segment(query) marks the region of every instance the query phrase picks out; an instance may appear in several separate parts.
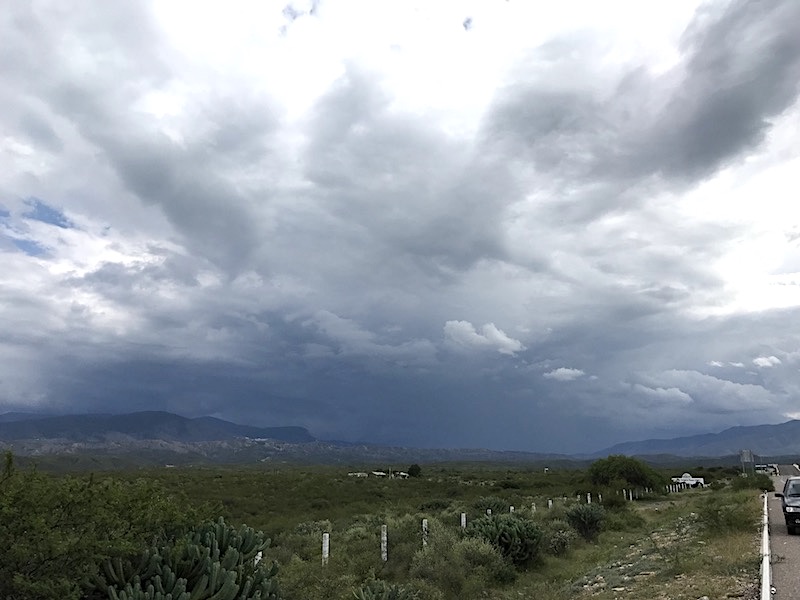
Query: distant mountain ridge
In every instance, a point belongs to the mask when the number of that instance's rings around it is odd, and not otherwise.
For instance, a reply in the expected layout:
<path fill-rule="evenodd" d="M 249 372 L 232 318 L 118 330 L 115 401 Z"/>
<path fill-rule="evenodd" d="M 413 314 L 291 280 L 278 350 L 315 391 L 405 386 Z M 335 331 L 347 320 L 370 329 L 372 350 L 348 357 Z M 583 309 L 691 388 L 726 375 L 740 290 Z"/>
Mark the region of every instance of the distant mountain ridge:
<path fill-rule="evenodd" d="M 620 454 L 638 456 L 644 456 L 661 454 L 685 457 L 718 457 L 738 454 L 740 450 L 750 450 L 758 456 L 782 456 L 800 454 L 800 420 L 791 420 L 780 424 L 731 427 L 719 433 L 712 433 L 667 439 L 653 439 L 617 444 L 596 453 L 592 456 L 606 456 L 612 454 Z"/>
<path fill-rule="evenodd" d="M 721 432 L 666 439 L 652 439 L 618 444 L 594 453 L 575 455 L 479 449 L 423 449 L 318 440 L 302 427 L 256 427 L 237 424 L 213 417 L 188 418 L 168 412 L 146 411 L 120 415 L 94 414 L 54 416 L 13 413 L 0 414 L 0 448 L 6 446 L 17 454 L 31 456 L 82 454 L 125 456 L 147 462 L 177 462 L 181 464 L 248 463 L 263 461 L 318 463 L 407 462 L 484 462 L 562 464 L 582 464 L 612 454 L 638 456 L 650 462 L 664 464 L 679 462 L 684 458 L 718 460 L 724 457 L 735 462 L 740 450 L 747 449 L 762 457 L 800 456 L 800 421 L 795 420 L 780 424 L 734 427 Z"/>
<path fill-rule="evenodd" d="M 119 415 L 105 414 L 91 414 L 20 418 L 19 413 L 11 413 L 9 417 L 0 414 L 0 440 L 7 441 L 42 439 L 61 439 L 79 442 L 108 440 L 114 438 L 128 437 L 137 440 L 160 440 L 180 442 L 199 442 L 233 440 L 239 438 L 261 438 L 293 443 L 314 442 L 315 438 L 303 427 L 257 427 L 240 425 L 212 417 L 189 418 L 163 411 L 146 411 Z"/>

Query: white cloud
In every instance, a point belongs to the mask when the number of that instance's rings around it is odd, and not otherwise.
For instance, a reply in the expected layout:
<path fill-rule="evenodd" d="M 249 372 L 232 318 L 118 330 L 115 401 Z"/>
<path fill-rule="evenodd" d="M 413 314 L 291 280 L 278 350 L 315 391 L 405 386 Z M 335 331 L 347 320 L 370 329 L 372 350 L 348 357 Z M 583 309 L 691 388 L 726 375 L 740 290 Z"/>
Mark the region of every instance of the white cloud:
<path fill-rule="evenodd" d="M 690 395 L 676 387 L 658 387 L 652 388 L 638 383 L 633 386 L 634 391 L 646 397 L 651 398 L 659 402 L 672 403 L 676 403 L 679 405 L 689 405 L 694 401 Z"/>
<path fill-rule="evenodd" d="M 763 356 L 755 358 L 752 362 L 757 366 L 761 368 L 770 368 L 775 366 L 781 364 L 781 360 L 773 355 L 768 356 Z"/>
<path fill-rule="evenodd" d="M 551 379 L 559 381 L 572 381 L 581 377 L 585 374 L 583 370 L 578 369 L 561 367 L 543 374 L 543 377 L 547 379 Z"/>
<path fill-rule="evenodd" d="M 645 426 L 662 430 L 770 419 L 793 410 L 800 371 L 784 367 L 800 355 L 800 336 L 785 326 L 800 312 L 799 206 L 792 195 L 800 184 L 796 27 L 800 3 L 712 3 L 694 20 L 695 3 L 478 2 L 397 0 L 307 3 L 292 20 L 278 3 L 243 0 L 231 8 L 211 1 L 130 3 L 12 3 L 0 15 L 0 36 L 12 59 L 0 62 L 0 284 L 0 401 L 34 404 L 61 398 L 80 410 L 86 397 L 113 396 L 110 384 L 129 384 L 139 402 L 158 405 L 159 397 L 140 394 L 136 361 L 184 374 L 158 378 L 161 398 L 197 396 L 185 388 L 190 381 L 245 412 L 307 423 L 303 401 L 316 402 L 313 414 L 353 429 L 385 423 L 430 445 L 441 439 L 420 420 L 401 429 L 389 401 L 379 406 L 372 399 L 396 394 L 395 407 L 415 399 L 435 412 L 463 402 L 464 384 L 482 398 L 537 397 L 523 406 L 572 418 L 589 413 L 621 424 L 638 407 Z M 460 444 L 478 443 L 469 431 L 496 431 L 486 444 L 506 444 L 509 430 L 477 409 L 464 415 Z M 31 197 L 61 209 L 75 229 L 61 229 L 21 218 Z M 297 403 L 272 413 L 260 405 L 277 390 L 297 390 Z M 565 433 L 543 429 L 531 436 L 531 419 L 518 419 L 519 446 Z M 571 427 L 577 444 L 622 428 Z M 179 367 L 215 361 L 193 378 Z M 236 382 L 251 390 L 234 402 Z M 757 358 L 727 363 L 708 356 Z M 732 382 L 699 374 L 707 371 L 731 376 Z M 630 383 L 630 373 L 657 373 Z"/>
<path fill-rule="evenodd" d="M 527 348 L 521 342 L 511 337 L 491 323 L 483 324 L 480 334 L 471 323 L 466 321 L 451 320 L 446 322 L 443 329 L 446 342 L 461 348 L 483 348 L 492 349 L 502 354 L 512 355 Z"/>

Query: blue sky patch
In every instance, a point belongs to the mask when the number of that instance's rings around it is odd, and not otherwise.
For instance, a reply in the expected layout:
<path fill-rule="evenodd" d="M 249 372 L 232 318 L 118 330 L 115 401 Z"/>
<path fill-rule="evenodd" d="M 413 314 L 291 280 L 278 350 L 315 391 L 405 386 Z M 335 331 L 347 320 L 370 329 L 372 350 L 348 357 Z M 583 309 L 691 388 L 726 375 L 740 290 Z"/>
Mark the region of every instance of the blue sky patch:
<path fill-rule="evenodd" d="M 30 210 L 24 213 L 23 217 L 39 221 L 65 229 L 73 228 L 74 226 L 65 216 L 62 212 L 52 207 L 40 200 L 35 198 L 26 200 L 26 204 L 30 206 Z"/>
<path fill-rule="evenodd" d="M 34 241 L 25 239 L 12 239 L 13 244 L 20 250 L 30 256 L 37 257 L 41 256 L 47 253 L 47 249 L 45 247 Z"/>

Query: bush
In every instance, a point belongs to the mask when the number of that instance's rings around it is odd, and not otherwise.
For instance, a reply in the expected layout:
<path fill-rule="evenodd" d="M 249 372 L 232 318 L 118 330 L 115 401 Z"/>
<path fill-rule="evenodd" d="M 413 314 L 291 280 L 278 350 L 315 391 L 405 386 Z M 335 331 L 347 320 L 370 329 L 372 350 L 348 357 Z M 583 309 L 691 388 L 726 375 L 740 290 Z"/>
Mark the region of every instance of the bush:
<path fill-rule="evenodd" d="M 740 476 L 733 479 L 732 484 L 732 489 L 734 490 L 755 489 L 770 492 L 774 491 L 774 484 L 771 477 L 763 473 L 759 473 L 754 475 L 749 475 L 746 477 Z"/>
<path fill-rule="evenodd" d="M 623 510 L 619 511 L 608 511 L 603 522 L 603 529 L 614 531 L 628 531 L 635 530 L 641 527 L 645 524 L 645 519 L 638 512 L 631 510 Z"/>
<path fill-rule="evenodd" d="M 73 477 L 56 478 L 32 471 L 15 471 L 12 458 L 8 453 L 4 472 L 0 480 L 0 559 L 0 598 L 48 600 L 68 600 L 80 597 L 82 586 L 97 573 L 98 564 L 106 560 L 125 558 L 139 553 L 148 541 L 182 533 L 200 514 L 188 508 L 185 500 L 168 495 L 159 486 L 144 480 L 129 482 Z"/>
<path fill-rule="evenodd" d="M 362 585 L 359 589 L 354 591 L 354 597 L 358 600 L 418 600 L 419 596 L 415 591 L 396 584 L 391 584 L 379 579 L 372 579 Z"/>
<path fill-rule="evenodd" d="M 605 518 L 605 511 L 602 506 L 595 504 L 579 504 L 571 507 L 566 511 L 566 519 L 570 524 L 582 537 L 588 541 L 595 539 L 603 527 L 603 523 Z"/>
<path fill-rule="evenodd" d="M 630 502 L 621 494 L 608 490 L 603 495 L 602 506 L 607 510 L 628 510 Z"/>
<path fill-rule="evenodd" d="M 298 524 L 294 529 L 294 533 L 300 535 L 311 535 L 320 536 L 325 532 L 330 533 L 332 530 L 332 524 L 330 520 L 319 520 L 317 521 L 309 521 Z"/>
<path fill-rule="evenodd" d="M 543 529 L 543 548 L 546 553 L 553 556 L 564 556 L 569 551 L 577 536 L 575 531 L 565 520 L 557 519 L 545 523 Z"/>
<path fill-rule="evenodd" d="M 440 511 L 448 509 L 451 505 L 451 501 L 447 500 L 439 499 L 433 499 L 420 504 L 419 509 L 422 511 Z"/>
<path fill-rule="evenodd" d="M 543 535 L 538 525 L 532 521 L 512 514 L 502 514 L 481 517 L 473 521 L 467 528 L 467 535 L 483 539 L 490 543 L 499 550 L 501 554 L 517 566 L 524 566 L 539 560 Z"/>
<path fill-rule="evenodd" d="M 482 514 L 486 514 L 487 510 L 491 510 L 492 514 L 497 515 L 508 512 L 509 510 L 509 504 L 504 500 L 496 496 L 486 496 L 477 498 L 473 503 L 473 507 Z"/>
<path fill-rule="evenodd" d="M 716 535 L 736 531 L 757 533 L 759 522 L 759 511 L 751 493 L 745 492 L 718 492 L 704 499 L 698 510 L 698 522 L 702 524 L 709 535 Z"/>
<path fill-rule="evenodd" d="M 455 529 L 444 527 L 438 520 L 432 519 L 430 523 L 430 541 L 428 546 L 416 552 L 411 563 L 409 574 L 412 578 L 435 585 L 447 599 L 479 598 L 483 591 L 495 585 L 513 582 L 516 576 L 513 566 L 506 560 L 495 547 L 483 539 L 465 537 L 460 539 Z"/>

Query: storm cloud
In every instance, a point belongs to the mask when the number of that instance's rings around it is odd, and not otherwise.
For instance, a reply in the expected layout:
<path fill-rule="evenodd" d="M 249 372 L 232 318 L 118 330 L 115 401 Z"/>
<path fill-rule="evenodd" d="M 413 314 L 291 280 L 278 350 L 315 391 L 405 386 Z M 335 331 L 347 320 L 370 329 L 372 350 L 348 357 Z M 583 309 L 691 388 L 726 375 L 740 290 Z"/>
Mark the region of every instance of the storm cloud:
<path fill-rule="evenodd" d="M 120 2 L 89 10 L 82 2 L 24 2 L 0 13 L 0 125 L 0 321 L 0 410 L 79 412 L 160 409 L 264 425 L 305 425 L 318 437 L 392 444 L 581 452 L 627 440 L 715 431 L 734 425 L 779 422 L 796 415 L 800 334 L 790 326 L 800 315 L 800 208 L 797 204 L 800 58 L 800 4 L 785 2 L 721 1 L 648 10 L 622 1 L 601 9 L 571 1 L 558 8 L 499 2 L 472 6 L 467 28 L 460 4 L 296 4 L 243 3 L 236 11 L 197 3 Z"/>

